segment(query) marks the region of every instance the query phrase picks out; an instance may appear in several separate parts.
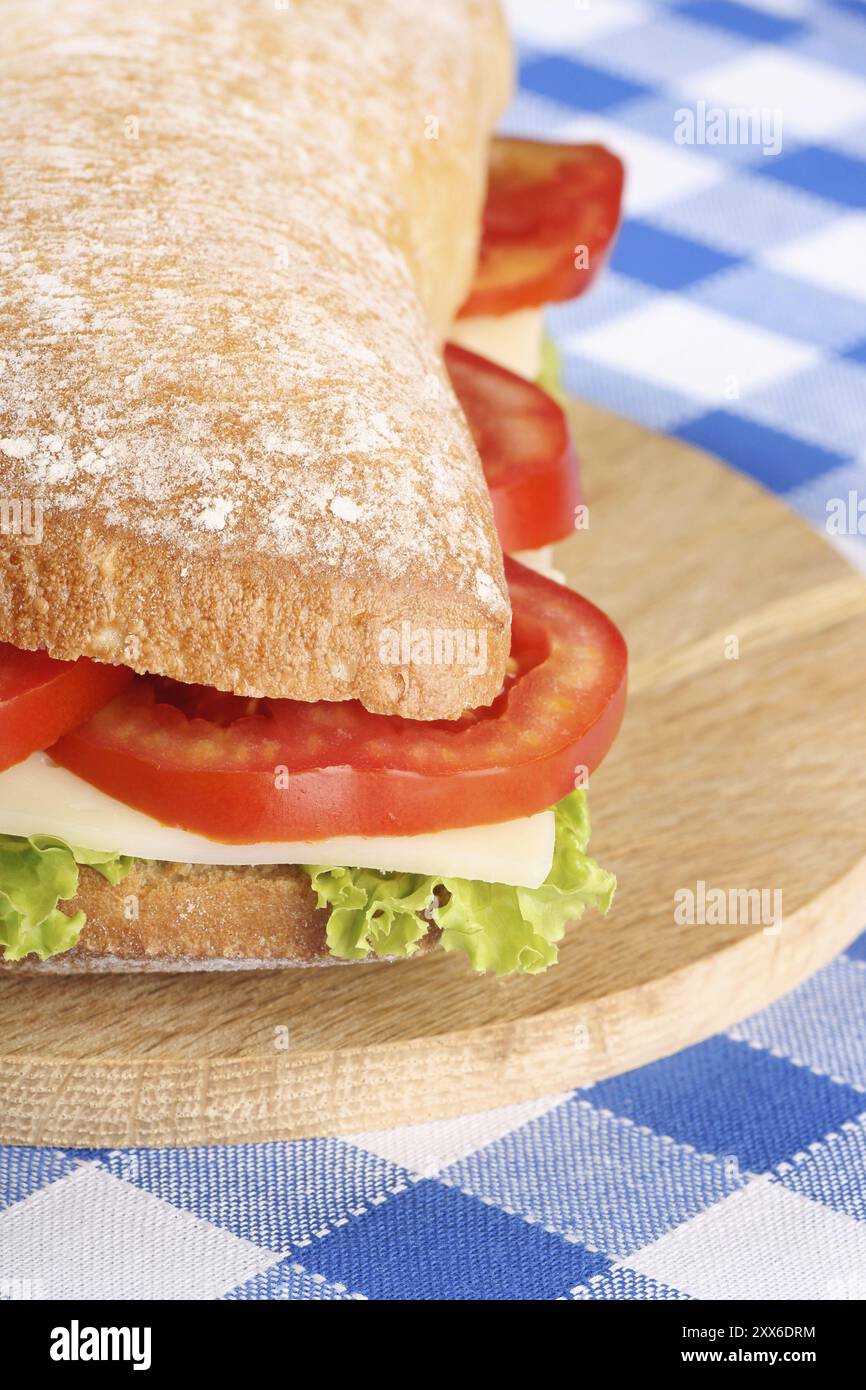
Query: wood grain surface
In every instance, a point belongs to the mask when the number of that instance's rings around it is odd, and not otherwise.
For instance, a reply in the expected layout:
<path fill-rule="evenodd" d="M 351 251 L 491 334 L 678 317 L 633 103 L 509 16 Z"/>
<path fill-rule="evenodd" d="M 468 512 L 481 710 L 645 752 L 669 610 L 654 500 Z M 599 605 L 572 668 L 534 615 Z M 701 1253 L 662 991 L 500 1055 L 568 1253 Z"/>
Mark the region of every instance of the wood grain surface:
<path fill-rule="evenodd" d="M 0 1141 L 89 1146 L 186 1144 L 358 1132 L 497 1106 L 616 1074 L 691 1044 L 764 1006 L 830 960 L 866 923 L 866 582 L 781 503 L 703 454 L 589 407 L 578 406 L 574 418 L 591 506 L 591 524 L 558 552 L 571 581 L 621 623 L 632 652 L 631 698 L 621 736 L 592 783 L 593 851 L 620 879 L 610 918 L 588 917 L 568 934 L 558 967 L 542 976 L 499 980 L 473 976 L 463 959 L 438 953 L 414 962 L 286 972 L 90 978 L 0 977 Z M 724 890 L 756 888 L 783 894 L 781 931 L 738 925 L 677 925 L 674 894 L 699 883 Z"/>

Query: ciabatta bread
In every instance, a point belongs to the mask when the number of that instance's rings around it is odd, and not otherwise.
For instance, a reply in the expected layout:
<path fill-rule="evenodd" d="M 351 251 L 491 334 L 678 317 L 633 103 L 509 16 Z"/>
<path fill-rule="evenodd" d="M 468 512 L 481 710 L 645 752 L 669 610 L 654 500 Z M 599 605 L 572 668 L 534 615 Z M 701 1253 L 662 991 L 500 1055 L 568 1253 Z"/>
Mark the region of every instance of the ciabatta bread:
<path fill-rule="evenodd" d="M 42 963 L 32 954 L 17 962 L 0 962 L 1 969 L 61 973 L 233 969 L 346 964 L 329 955 L 325 937 L 329 911 L 318 909 L 308 876 L 295 866 L 233 867 L 184 865 L 140 860 L 122 882 L 113 886 L 92 869 L 81 867 L 76 898 L 60 906 L 69 914 L 83 909 L 87 919 L 77 946 Z M 423 954 L 437 943 L 440 931 L 433 926 L 418 947 Z"/>
<path fill-rule="evenodd" d="M 0 535 L 0 639 L 67 659 L 84 655 L 244 694 L 312 700 L 357 697 L 371 710 L 430 720 L 491 702 L 501 687 L 509 645 L 510 614 L 492 514 L 478 459 L 437 349 L 470 283 L 477 249 L 490 131 L 508 93 L 510 55 L 496 0 L 231 0 L 3 0 L 0 63 L 0 150 L 4 182 L 0 242 L 0 490 L 30 517 L 37 508 L 41 538 Z M 404 660 L 439 631 L 468 634 L 466 661 Z"/>

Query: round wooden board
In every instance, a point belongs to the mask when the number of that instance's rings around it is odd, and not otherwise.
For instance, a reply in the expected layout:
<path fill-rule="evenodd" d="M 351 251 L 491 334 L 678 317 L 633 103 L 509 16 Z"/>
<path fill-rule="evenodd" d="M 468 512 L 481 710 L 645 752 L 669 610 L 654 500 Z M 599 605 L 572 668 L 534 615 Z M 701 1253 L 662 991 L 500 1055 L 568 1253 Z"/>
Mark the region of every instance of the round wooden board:
<path fill-rule="evenodd" d="M 438 953 L 412 963 L 252 974 L 0 978 L 0 1141 L 85 1146 L 189 1144 L 356 1132 L 443 1117 L 547 1094 L 633 1068 L 695 1042 L 766 1005 L 828 961 L 855 936 L 866 920 L 866 582 L 778 501 L 703 454 L 589 407 L 574 410 L 591 507 L 591 527 L 561 549 L 559 560 L 575 585 L 615 616 L 629 639 L 632 656 L 631 698 L 623 730 L 609 758 L 592 779 L 593 851 L 619 876 L 619 894 L 609 919 L 590 917 L 567 934 L 559 966 L 543 976 L 498 980 L 472 975 L 463 959 Z M 778 933 L 740 926 L 676 925 L 673 895 L 700 882 L 715 888 L 781 890 L 784 920 Z"/>

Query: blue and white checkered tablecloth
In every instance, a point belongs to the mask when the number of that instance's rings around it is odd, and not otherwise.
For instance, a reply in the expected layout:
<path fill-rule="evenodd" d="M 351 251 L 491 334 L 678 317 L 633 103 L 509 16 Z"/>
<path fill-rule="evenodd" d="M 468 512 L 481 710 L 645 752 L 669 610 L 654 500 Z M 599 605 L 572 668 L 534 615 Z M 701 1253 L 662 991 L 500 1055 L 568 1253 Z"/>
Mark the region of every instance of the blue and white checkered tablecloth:
<path fill-rule="evenodd" d="M 100 1152 L 0 1148 L 0 1296 L 238 1299 L 547 1299 L 866 1298 L 866 936 L 836 962 L 767 1011 L 678 1056 L 584 1090 L 442 1123 L 346 1138 L 238 1147 Z M 506 128 L 552 138 L 601 138 L 628 163 L 627 217 L 608 272 L 587 298 L 550 313 L 572 390 L 625 415 L 695 442 L 750 473 L 824 528 L 829 499 L 866 495 L 866 10 L 859 0 L 530 0 L 510 6 L 523 57 L 521 89 Z M 694 134 L 706 133 L 714 112 L 754 111 L 747 143 L 678 143 L 673 133 L 694 115 Z M 855 522 L 833 540 L 865 569 L 866 543 Z"/>

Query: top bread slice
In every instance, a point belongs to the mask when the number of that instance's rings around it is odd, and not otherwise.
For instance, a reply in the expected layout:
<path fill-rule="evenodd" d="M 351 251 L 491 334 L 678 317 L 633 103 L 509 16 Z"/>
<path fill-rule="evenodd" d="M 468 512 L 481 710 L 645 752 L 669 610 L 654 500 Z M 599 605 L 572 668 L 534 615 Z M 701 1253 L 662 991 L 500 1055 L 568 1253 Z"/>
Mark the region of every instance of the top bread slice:
<path fill-rule="evenodd" d="M 510 85 L 510 54 L 496 0 L 172 0 L 4 0 L 0 85 L 0 156 L 3 170 L 0 321 L 0 639 L 69 659 L 80 655 L 254 696 L 360 700 L 371 710 L 421 719 L 448 718 L 492 701 L 501 687 L 509 648 L 510 610 L 491 509 L 478 457 L 441 362 L 439 346 L 473 276 L 485 186 L 488 138 Z"/>

